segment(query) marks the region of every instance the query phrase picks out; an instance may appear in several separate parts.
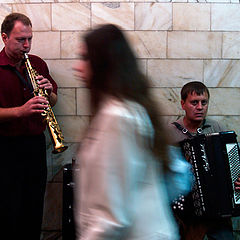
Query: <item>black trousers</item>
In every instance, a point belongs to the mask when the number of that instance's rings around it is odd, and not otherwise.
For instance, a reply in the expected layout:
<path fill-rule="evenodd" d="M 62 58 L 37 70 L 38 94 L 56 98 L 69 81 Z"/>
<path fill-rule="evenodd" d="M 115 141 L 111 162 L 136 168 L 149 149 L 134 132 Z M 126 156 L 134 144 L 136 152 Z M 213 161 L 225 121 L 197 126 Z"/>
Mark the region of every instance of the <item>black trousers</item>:
<path fill-rule="evenodd" d="M 212 220 L 208 219 L 204 219 L 190 218 L 184 221 L 182 221 L 179 217 L 175 216 L 178 223 L 181 237 L 181 240 L 192 240 L 194 239 L 199 240 L 203 240 L 206 235 L 208 240 L 234 240 L 232 224 L 231 218 L 221 218 Z"/>
<path fill-rule="evenodd" d="M 0 137 L 0 148 L 1 152 L 0 159 L 0 185 L 0 229 L 1 227 L 0 236 L 6 236 L 0 239 L 13 240 L 11 239 L 39 240 L 40 236 L 43 212 L 44 196 L 46 185 L 47 176 L 46 149 L 45 136 L 43 134 L 36 136 L 14 137 Z"/>

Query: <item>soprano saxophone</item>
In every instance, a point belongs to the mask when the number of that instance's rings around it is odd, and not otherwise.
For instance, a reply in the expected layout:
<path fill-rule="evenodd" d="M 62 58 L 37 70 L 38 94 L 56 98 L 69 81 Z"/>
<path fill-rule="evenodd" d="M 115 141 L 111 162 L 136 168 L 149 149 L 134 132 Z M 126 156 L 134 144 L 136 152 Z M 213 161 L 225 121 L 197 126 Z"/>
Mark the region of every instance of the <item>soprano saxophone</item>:
<path fill-rule="evenodd" d="M 48 104 L 48 108 L 44 110 L 44 111 L 41 115 L 43 116 L 46 121 L 48 130 L 53 144 L 54 150 L 52 151 L 54 154 L 64 152 L 68 147 L 63 145 L 63 142 L 64 138 L 62 132 L 51 107 L 49 103 Z M 25 63 L 27 70 L 29 78 L 30 78 L 33 89 L 33 92 L 34 96 L 41 96 L 46 98 L 48 97 L 48 93 L 45 89 L 39 88 L 39 86 L 35 78 L 39 75 L 36 70 L 32 68 L 29 58 L 27 53 L 24 53 Z"/>

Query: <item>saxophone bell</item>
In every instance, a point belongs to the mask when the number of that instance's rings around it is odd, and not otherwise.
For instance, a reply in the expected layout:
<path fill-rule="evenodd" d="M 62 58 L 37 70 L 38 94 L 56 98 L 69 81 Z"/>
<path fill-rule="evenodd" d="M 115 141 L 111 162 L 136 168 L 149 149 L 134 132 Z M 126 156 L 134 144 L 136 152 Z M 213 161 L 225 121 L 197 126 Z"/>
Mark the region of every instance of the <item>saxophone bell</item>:
<path fill-rule="evenodd" d="M 52 152 L 54 154 L 60 153 L 64 151 L 68 148 L 68 146 L 64 146 L 62 142 L 63 142 L 63 137 L 60 129 L 59 129 L 55 126 L 51 125 L 53 124 L 48 124 L 48 130 L 50 134 L 51 139 L 53 143 L 53 148 L 54 148 Z"/>

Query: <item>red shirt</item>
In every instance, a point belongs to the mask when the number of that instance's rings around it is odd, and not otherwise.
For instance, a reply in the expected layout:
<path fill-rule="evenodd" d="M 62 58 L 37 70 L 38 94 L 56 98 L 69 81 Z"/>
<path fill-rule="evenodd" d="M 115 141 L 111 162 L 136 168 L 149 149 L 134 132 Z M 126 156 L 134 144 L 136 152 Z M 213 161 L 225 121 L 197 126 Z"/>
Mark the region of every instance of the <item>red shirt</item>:
<path fill-rule="evenodd" d="M 0 108 L 8 108 L 20 106 L 27 102 L 33 95 L 29 89 L 24 85 L 14 70 L 14 65 L 10 61 L 4 49 L 0 53 Z M 32 116 L 13 120 L 0 123 L 0 136 L 6 136 L 37 135 L 42 133 L 45 129 L 47 125 L 43 122 L 43 118 L 40 114 L 38 115 Z M 57 86 L 55 82 L 50 75 L 47 65 L 42 59 L 34 55 L 29 55 L 29 59 L 33 68 L 41 75 L 48 79 L 52 83 L 53 87 L 53 92 L 57 95 Z M 23 61 L 20 72 L 27 82 L 27 72 L 24 61 Z"/>

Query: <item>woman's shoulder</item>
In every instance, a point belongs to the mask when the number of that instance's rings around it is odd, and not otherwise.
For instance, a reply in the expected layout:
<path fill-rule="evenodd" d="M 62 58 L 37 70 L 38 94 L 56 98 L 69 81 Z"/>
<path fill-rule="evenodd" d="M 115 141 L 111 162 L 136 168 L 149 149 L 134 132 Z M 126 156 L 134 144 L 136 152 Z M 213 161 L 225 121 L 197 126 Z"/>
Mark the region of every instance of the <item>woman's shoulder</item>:
<path fill-rule="evenodd" d="M 113 116 L 126 117 L 130 117 L 129 111 L 128 110 L 125 104 L 121 101 L 116 99 L 110 98 L 108 99 L 107 99 L 103 102 L 99 112 L 101 114 Z"/>
<path fill-rule="evenodd" d="M 152 126 L 151 121 L 147 112 L 143 106 L 136 102 L 127 100 L 122 101 L 115 99 L 109 98 L 109 99 L 105 101 L 102 105 L 101 109 L 99 112 L 99 116 L 103 118 L 111 120 L 115 124 L 121 122 L 121 123 L 130 125 L 132 128 L 140 130 L 141 133 L 149 135 L 150 134 L 152 135 L 153 131 L 153 127 Z"/>
<path fill-rule="evenodd" d="M 110 99 L 105 100 L 102 105 L 99 112 L 101 114 L 113 116 L 122 117 L 131 120 L 141 117 L 138 115 L 142 115 L 145 114 L 146 116 L 146 111 L 143 106 L 135 102 L 127 100 L 122 101 L 117 99 L 112 98 L 108 98 Z"/>

